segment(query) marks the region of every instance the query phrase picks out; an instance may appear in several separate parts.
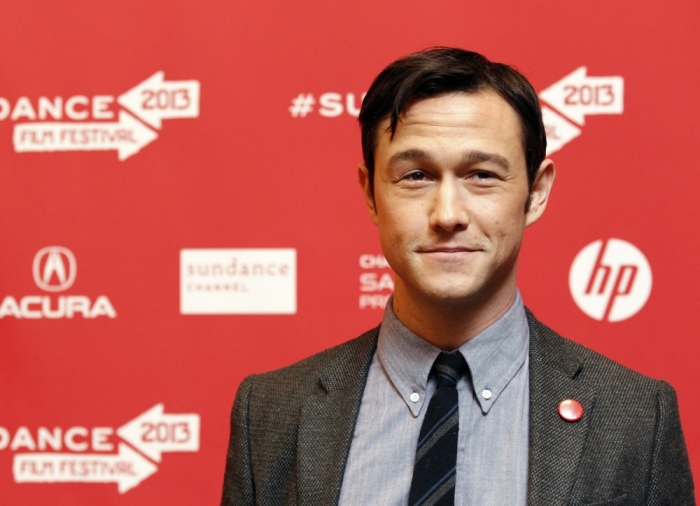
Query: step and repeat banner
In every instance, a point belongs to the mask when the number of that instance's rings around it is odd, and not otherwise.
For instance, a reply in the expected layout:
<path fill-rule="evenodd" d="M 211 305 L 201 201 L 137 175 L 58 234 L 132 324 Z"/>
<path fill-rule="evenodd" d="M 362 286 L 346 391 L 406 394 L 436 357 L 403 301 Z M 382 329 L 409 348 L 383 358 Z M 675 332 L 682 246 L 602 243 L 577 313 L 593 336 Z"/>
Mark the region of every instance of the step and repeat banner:
<path fill-rule="evenodd" d="M 281 367 L 354 337 L 379 323 L 394 281 L 365 208 L 355 173 L 361 154 L 357 117 L 363 96 L 375 75 L 396 57 L 434 45 L 459 46 L 515 66 L 529 77 L 541 97 L 549 147 L 559 171 L 547 214 L 526 233 L 518 282 L 527 306 L 553 329 L 634 369 L 675 385 L 693 468 L 700 471 L 698 302 L 700 298 L 698 129 L 700 76 L 697 2 L 472 2 L 463 0 L 320 2 L 191 1 L 49 2 L 6 0 L 0 7 L 0 231 L 0 503 L 15 505 L 201 505 L 219 503 L 232 403 L 238 385 L 246 375 Z"/>

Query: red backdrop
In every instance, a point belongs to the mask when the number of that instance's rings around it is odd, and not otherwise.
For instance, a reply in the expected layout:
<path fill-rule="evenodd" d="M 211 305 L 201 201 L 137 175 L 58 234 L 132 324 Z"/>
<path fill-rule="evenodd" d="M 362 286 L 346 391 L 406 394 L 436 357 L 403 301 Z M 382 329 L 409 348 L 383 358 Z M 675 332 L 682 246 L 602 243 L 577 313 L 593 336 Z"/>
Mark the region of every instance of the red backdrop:
<path fill-rule="evenodd" d="M 558 175 L 546 217 L 527 232 L 518 281 L 526 304 L 553 329 L 647 375 L 668 380 L 676 387 L 693 468 L 700 469 L 700 411 L 695 402 L 699 353 L 695 320 L 700 299 L 696 194 L 700 189 L 696 119 L 700 116 L 698 2 L 466 2 L 462 1 L 304 2 L 196 1 L 48 2 L 9 0 L 0 5 L 0 208 L 3 242 L 0 260 L 0 488 L 6 504 L 216 504 L 220 497 L 232 400 L 239 382 L 248 374 L 280 367 L 353 337 L 378 323 L 392 284 L 355 180 L 361 156 L 356 110 L 374 75 L 398 56 L 433 45 L 454 45 L 478 51 L 494 60 L 515 64 L 531 81 L 551 110 L 549 129 Z M 586 286 L 602 243 L 608 248 L 592 287 Z M 580 251 L 601 240 L 578 265 L 570 288 L 570 270 Z M 626 243 L 613 253 L 613 237 Z"/>

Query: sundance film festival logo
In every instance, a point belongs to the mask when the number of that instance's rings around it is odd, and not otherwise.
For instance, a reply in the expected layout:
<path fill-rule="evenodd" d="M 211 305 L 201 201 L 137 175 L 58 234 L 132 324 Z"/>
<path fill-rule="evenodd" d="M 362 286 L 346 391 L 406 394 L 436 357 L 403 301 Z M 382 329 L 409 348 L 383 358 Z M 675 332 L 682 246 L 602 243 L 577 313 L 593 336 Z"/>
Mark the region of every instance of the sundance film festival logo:
<path fill-rule="evenodd" d="M 96 318 L 100 316 L 106 316 L 110 318 L 116 318 L 117 314 L 107 296 L 103 295 L 98 296 L 93 303 L 89 297 L 84 295 L 62 295 L 54 298 L 48 295 L 28 295 L 18 298 L 7 294 L 0 305 L 0 318 L 9 317 L 29 319 L 47 318 L 51 319 L 70 318 L 81 316 L 85 318 Z M 49 292 L 60 292 L 65 291 L 72 287 L 77 275 L 77 261 L 71 250 L 62 246 L 50 246 L 40 249 L 35 255 L 32 265 L 32 272 L 35 283 L 42 290 Z"/>
<path fill-rule="evenodd" d="M 296 249 L 183 249 L 180 253 L 180 306 L 182 314 L 296 314 Z"/>
<path fill-rule="evenodd" d="M 116 151 L 122 161 L 137 153 L 145 146 L 156 140 L 164 119 L 195 118 L 199 116 L 200 82 L 195 80 L 167 81 L 163 71 L 159 71 L 144 81 L 117 97 L 113 95 L 39 97 L 34 101 L 23 95 L 12 102 L 0 96 L 0 121 L 8 119 L 16 122 L 13 132 L 13 144 L 15 152 L 100 151 Z"/>
<path fill-rule="evenodd" d="M 542 111 L 547 140 L 547 155 L 557 151 L 581 134 L 581 129 L 585 124 L 585 117 L 590 115 L 613 114 L 622 114 L 624 103 L 624 79 L 620 76 L 587 76 L 587 67 L 581 66 L 571 73 L 539 93 L 539 97 L 553 108 L 542 105 Z"/>
<path fill-rule="evenodd" d="M 575 302 L 584 313 L 597 320 L 615 322 L 627 319 L 639 312 L 648 300 L 652 286 L 652 274 L 650 266 L 644 254 L 632 244 L 623 240 L 622 239 L 598 240 L 584 247 L 575 258 L 569 273 L 569 287 Z"/>
<path fill-rule="evenodd" d="M 159 403 L 120 427 L 75 425 L 70 427 L 40 426 L 33 431 L 27 426 L 20 426 L 13 430 L 0 426 L 0 452 L 6 450 L 14 452 L 12 471 L 15 483 L 116 483 L 119 493 L 124 493 L 140 484 L 144 480 L 158 471 L 157 463 L 161 463 L 163 453 L 176 452 L 198 452 L 200 445 L 200 415 L 195 413 L 181 414 L 164 413 L 164 404 Z"/>

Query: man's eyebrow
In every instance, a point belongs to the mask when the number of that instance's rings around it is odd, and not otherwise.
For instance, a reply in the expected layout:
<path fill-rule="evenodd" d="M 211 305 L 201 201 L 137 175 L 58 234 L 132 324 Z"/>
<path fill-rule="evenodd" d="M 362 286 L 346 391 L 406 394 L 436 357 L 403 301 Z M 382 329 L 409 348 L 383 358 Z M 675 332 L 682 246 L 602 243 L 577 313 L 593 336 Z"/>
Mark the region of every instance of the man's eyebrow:
<path fill-rule="evenodd" d="M 505 170 L 510 169 L 510 164 L 506 158 L 496 153 L 491 153 L 475 150 L 470 150 L 461 157 L 464 164 L 472 164 L 482 162 L 489 162 L 499 166 Z M 417 160 L 421 161 L 432 162 L 434 159 L 430 154 L 420 149 L 415 148 L 399 152 L 393 155 L 389 161 L 389 165 L 404 161 Z"/>
<path fill-rule="evenodd" d="M 491 153 L 474 150 L 471 150 L 463 155 L 462 159 L 464 163 L 471 164 L 481 162 L 489 162 L 497 165 L 506 170 L 510 169 L 510 164 L 506 158 L 501 155 L 495 153 Z"/>
<path fill-rule="evenodd" d="M 430 162 L 434 159 L 430 154 L 422 150 L 418 149 L 410 149 L 408 150 L 402 151 L 395 154 L 391 157 L 388 163 L 391 165 L 403 161 L 418 160 Z"/>

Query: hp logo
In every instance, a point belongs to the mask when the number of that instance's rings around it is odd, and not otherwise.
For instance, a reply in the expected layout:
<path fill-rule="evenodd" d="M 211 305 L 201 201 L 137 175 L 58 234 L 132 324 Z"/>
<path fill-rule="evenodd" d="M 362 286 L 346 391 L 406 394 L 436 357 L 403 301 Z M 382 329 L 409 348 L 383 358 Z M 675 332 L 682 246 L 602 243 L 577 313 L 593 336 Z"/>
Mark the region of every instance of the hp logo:
<path fill-rule="evenodd" d="M 644 254 L 632 244 L 623 240 L 611 238 L 607 240 L 598 240 L 584 247 L 575 258 L 569 273 L 569 287 L 574 300 L 580 309 L 591 318 L 612 322 L 622 321 L 631 317 L 641 310 L 649 298 L 652 286 L 652 274 L 650 266 Z"/>

